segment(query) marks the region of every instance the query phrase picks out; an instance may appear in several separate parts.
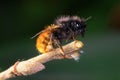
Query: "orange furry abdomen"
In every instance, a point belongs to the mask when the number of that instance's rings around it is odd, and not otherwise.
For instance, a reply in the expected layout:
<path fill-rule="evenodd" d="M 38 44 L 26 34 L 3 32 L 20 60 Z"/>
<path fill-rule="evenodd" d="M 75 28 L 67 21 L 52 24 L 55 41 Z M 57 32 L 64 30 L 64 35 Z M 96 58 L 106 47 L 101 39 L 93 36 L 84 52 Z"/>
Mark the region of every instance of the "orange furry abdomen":
<path fill-rule="evenodd" d="M 46 30 L 45 32 L 41 33 L 38 37 L 36 42 L 36 46 L 37 50 L 41 53 L 45 53 L 51 51 L 49 50 L 53 49 L 53 46 L 51 41 L 50 43 L 50 39 L 52 31 L 50 30 Z"/>

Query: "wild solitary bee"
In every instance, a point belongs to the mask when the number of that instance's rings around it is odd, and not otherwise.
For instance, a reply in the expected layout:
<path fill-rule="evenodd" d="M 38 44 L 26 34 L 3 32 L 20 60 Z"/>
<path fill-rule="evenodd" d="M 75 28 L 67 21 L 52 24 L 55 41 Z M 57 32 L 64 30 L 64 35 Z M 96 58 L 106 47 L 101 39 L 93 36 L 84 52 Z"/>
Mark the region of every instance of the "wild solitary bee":
<path fill-rule="evenodd" d="M 81 18 L 77 16 L 60 16 L 62 17 L 58 17 L 55 21 L 54 24 L 52 24 L 40 32 L 36 34 L 36 35 L 31 38 L 33 38 L 38 35 L 39 35 L 36 41 L 36 46 L 37 50 L 41 53 L 46 53 L 56 48 L 56 46 L 60 48 L 61 50 L 61 52 L 65 59 L 66 58 L 68 57 L 65 57 L 64 51 L 62 47 L 62 41 L 67 40 L 65 41 L 70 40 L 76 40 L 76 37 L 80 35 L 80 36 L 84 37 L 85 32 L 86 28 L 86 21 L 91 17 L 86 18 L 88 19 Z"/>

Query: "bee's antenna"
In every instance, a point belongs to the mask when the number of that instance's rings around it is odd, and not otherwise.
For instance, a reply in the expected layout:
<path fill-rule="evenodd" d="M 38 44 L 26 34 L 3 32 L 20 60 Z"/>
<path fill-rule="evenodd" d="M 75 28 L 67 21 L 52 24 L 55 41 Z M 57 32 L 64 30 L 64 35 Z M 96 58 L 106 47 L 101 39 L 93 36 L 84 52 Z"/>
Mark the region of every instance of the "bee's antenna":
<path fill-rule="evenodd" d="M 93 17 L 91 16 L 90 16 L 86 18 L 85 21 L 87 21 Z"/>

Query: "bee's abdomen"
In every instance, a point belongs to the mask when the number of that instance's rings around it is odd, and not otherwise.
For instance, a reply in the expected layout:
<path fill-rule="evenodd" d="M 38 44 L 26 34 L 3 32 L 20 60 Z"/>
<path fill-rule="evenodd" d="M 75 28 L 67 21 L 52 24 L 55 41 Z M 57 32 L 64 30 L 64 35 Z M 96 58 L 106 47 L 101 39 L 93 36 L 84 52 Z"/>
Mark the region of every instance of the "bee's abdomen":
<path fill-rule="evenodd" d="M 51 32 L 50 31 L 46 31 L 46 32 L 40 34 L 37 39 L 36 43 L 36 47 L 37 49 L 40 53 L 44 53 L 48 52 L 52 49 L 53 49 L 52 41 L 51 43 L 50 40 Z"/>

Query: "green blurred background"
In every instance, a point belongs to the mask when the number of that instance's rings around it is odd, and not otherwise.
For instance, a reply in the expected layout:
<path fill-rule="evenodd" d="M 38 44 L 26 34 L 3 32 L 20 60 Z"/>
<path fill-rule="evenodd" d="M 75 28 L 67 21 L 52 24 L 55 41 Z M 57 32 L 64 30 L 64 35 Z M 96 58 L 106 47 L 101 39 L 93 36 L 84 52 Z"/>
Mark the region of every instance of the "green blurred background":
<path fill-rule="evenodd" d="M 19 77 L 11 79 L 9 80 L 120 80 L 120 57 L 119 59 L 120 53 L 120 20 L 120 1 L 118 0 L 51 0 L 47 1 L 47 0 L 42 1 L 32 0 L 20 0 L 18 1 L 12 0 L 8 1 L 1 1 L 0 6 L 0 60 L 0 71 L 2 71 L 6 69 L 13 64 L 19 59 L 21 60 L 25 60 L 37 55 L 39 54 L 36 50 L 35 45 L 36 38 L 32 39 L 29 38 L 31 37 L 41 30 L 46 26 L 52 23 L 57 16 L 64 15 L 77 15 L 81 17 L 88 18 L 86 17 L 92 16 L 92 19 L 87 22 L 87 30 L 86 34 L 84 38 L 79 37 L 79 41 L 80 40 L 84 42 L 84 48 L 83 46 L 84 53 L 80 58 L 80 62 L 76 62 L 73 60 L 57 60 L 46 63 L 46 69 L 31 76 Z"/>

